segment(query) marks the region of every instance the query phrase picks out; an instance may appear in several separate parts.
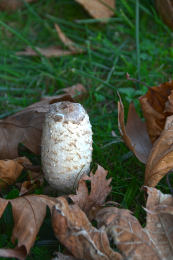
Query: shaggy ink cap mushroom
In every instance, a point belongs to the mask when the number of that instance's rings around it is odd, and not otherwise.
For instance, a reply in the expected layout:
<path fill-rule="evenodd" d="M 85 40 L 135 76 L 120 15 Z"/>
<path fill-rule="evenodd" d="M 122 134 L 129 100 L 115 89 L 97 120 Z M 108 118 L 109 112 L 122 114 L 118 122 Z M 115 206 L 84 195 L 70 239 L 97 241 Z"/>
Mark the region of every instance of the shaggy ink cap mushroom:
<path fill-rule="evenodd" d="M 41 152 L 43 171 L 46 179 L 50 185 L 59 191 L 67 193 L 74 191 L 80 178 L 84 174 L 88 174 L 90 169 L 90 165 L 92 158 L 92 131 L 91 126 L 88 115 L 82 105 L 78 103 L 74 103 L 67 101 L 63 101 L 50 105 L 50 109 L 45 118 L 45 122 L 43 127 L 42 140 L 42 147 Z"/>

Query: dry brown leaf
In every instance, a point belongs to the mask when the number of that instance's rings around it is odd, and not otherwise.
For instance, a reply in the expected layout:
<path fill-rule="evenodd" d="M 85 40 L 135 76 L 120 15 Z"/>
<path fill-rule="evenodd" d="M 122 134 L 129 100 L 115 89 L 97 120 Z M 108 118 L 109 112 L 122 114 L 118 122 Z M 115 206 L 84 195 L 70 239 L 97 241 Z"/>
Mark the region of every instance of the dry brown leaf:
<path fill-rule="evenodd" d="M 135 155 L 141 162 L 146 163 L 147 160 L 151 149 L 152 147 L 147 131 L 145 122 L 142 121 L 138 115 L 135 109 L 135 107 L 133 103 L 130 104 L 129 108 L 127 122 L 125 127 L 124 120 L 124 107 L 122 102 L 121 99 L 118 103 L 118 124 L 120 133 L 124 141 L 127 146 Z"/>
<path fill-rule="evenodd" d="M 43 185 L 44 179 L 42 174 L 38 174 L 40 175 L 30 180 L 24 181 L 21 186 L 19 196 L 21 196 L 26 195 L 31 193 L 36 189 L 40 187 L 41 187 L 42 183 Z"/>
<path fill-rule="evenodd" d="M 155 0 L 156 6 L 156 7 L 164 22 L 173 30 L 173 1 L 171 0 Z"/>
<path fill-rule="evenodd" d="M 122 259 L 121 255 L 113 251 L 110 247 L 108 238 L 104 229 L 97 229 L 92 226 L 85 214 L 77 205 L 69 205 L 65 198 L 61 197 L 57 198 L 57 203 L 54 209 L 52 215 L 52 223 L 55 234 L 58 240 L 71 252 L 73 256 L 79 259 L 92 260 L 113 260 L 113 259 L 117 260 Z"/>
<path fill-rule="evenodd" d="M 33 49 L 30 47 L 25 47 L 27 48 L 23 51 L 17 52 L 16 55 L 33 56 L 39 56 L 39 53 L 44 56 L 49 58 L 50 57 L 59 57 L 63 56 L 76 54 L 84 52 L 83 51 L 83 50 L 76 47 L 75 48 L 75 44 L 61 31 L 60 27 L 56 24 L 55 23 L 55 28 L 57 32 L 59 37 L 65 46 L 69 48 L 69 50 L 64 50 L 60 47 L 56 46 L 50 46 L 46 48 L 42 48 L 36 47 L 36 49 L 38 52 L 38 53 Z"/>
<path fill-rule="evenodd" d="M 13 243 L 17 240 L 17 247 L 13 251 L 8 249 L 0 249 L 0 256 L 4 256 L 14 253 L 13 257 L 20 252 L 24 257 L 18 258 L 23 259 L 26 257 L 34 243 L 39 230 L 41 226 L 46 215 L 46 211 L 47 205 L 51 211 L 54 204 L 55 206 L 56 199 L 42 195 L 32 195 L 28 196 L 21 197 L 11 200 L 0 199 L 0 217 L 1 217 L 8 203 L 10 202 L 12 206 L 13 217 L 14 221 L 14 226 L 11 239 Z M 22 248 L 22 253 L 21 251 Z"/>
<path fill-rule="evenodd" d="M 19 8 L 23 5 L 23 1 L 21 0 L 0 0 L 0 10 L 7 11 L 14 11 Z M 24 0 L 28 3 L 38 1 L 36 0 Z"/>
<path fill-rule="evenodd" d="M 60 39 L 66 47 L 70 48 L 68 49 L 75 53 L 78 52 L 76 53 L 80 52 L 78 53 L 82 52 L 82 50 L 76 47 L 74 42 L 67 37 L 62 31 L 58 24 L 55 24 L 55 28 L 58 35 Z"/>
<path fill-rule="evenodd" d="M 80 179 L 76 195 L 71 195 L 69 196 L 73 201 L 75 203 L 85 212 L 90 219 L 92 219 L 94 214 L 97 209 L 98 208 L 103 205 L 107 197 L 111 191 L 111 187 L 109 186 L 111 181 L 111 178 L 107 180 L 106 177 L 108 172 L 102 167 L 99 164 L 98 167 L 94 175 L 91 171 L 90 176 L 85 175 Z M 91 188 L 90 193 L 89 193 L 86 182 L 88 179 L 91 183 Z"/>
<path fill-rule="evenodd" d="M 35 51 L 30 47 L 25 47 L 27 48 L 23 51 L 20 51 L 16 53 L 16 55 L 31 56 L 39 56 L 39 52 L 40 54 L 48 58 L 51 57 L 59 57 L 69 55 L 76 54 L 76 52 L 68 50 L 64 50 L 59 47 L 55 46 L 51 46 L 46 48 L 42 48 L 36 47 L 36 48 L 38 51 L 38 53 Z"/>
<path fill-rule="evenodd" d="M 173 167 L 173 116 L 169 116 L 171 117 L 167 117 L 165 127 L 160 136 L 155 142 L 153 146 L 149 157 L 146 165 L 145 176 L 145 185 L 154 187 L 155 186 L 156 186 L 163 176 L 164 177 Z"/>
<path fill-rule="evenodd" d="M 87 91 L 85 87 L 81 84 L 77 83 L 79 84 L 74 85 L 70 87 L 64 88 L 63 90 L 65 93 L 70 95 L 75 98 L 75 101 L 81 100 L 85 97 L 87 96 Z"/>
<path fill-rule="evenodd" d="M 0 160 L 0 190 L 7 187 L 8 185 L 12 185 L 17 179 L 20 175 L 24 167 L 23 166 L 24 163 L 31 164 L 29 160 L 25 157 L 20 157 L 13 160 Z"/>
<path fill-rule="evenodd" d="M 172 230 L 173 216 L 173 199 L 171 195 L 164 195 L 159 191 L 153 188 L 147 188 L 148 193 L 148 197 L 146 209 L 147 213 L 147 223 L 145 228 L 143 228 L 137 219 L 127 210 L 115 208 L 106 208 L 102 209 L 98 212 L 97 219 L 99 226 L 105 226 L 107 233 L 110 238 L 112 237 L 117 247 L 123 255 L 125 259 L 136 259 L 141 260 L 145 259 L 150 260 L 160 260 L 164 259 L 171 260 L 173 255 L 173 234 Z M 171 206 L 171 212 L 169 210 Z"/>
<path fill-rule="evenodd" d="M 9 249 L 0 249 L 0 256 L 2 256 L 6 258 L 16 258 L 20 260 L 25 260 L 26 258 L 26 249 L 25 251 L 24 247 L 19 247 L 21 248 Z"/>
<path fill-rule="evenodd" d="M 69 101 L 74 101 L 70 95 L 61 95 L 59 96 L 48 97 L 41 101 L 33 104 L 27 107 L 21 111 L 0 121 L 0 140 L 1 138 L 0 147 L 0 159 L 12 159 L 18 157 L 18 143 L 22 143 L 31 151 L 36 154 L 40 154 L 40 146 L 42 129 L 42 125 L 44 120 L 45 114 L 49 109 L 49 105 L 56 102 L 68 100 Z"/>
<path fill-rule="evenodd" d="M 165 108 L 164 112 L 166 112 L 170 114 L 173 114 L 173 90 L 171 90 L 171 94 L 168 96 L 168 100 L 165 104 Z"/>
<path fill-rule="evenodd" d="M 76 0 L 76 2 L 80 3 L 89 13 L 93 18 L 99 19 L 103 18 L 107 18 L 111 17 L 114 13 L 113 9 L 115 9 L 115 0 L 81 0 Z"/>
<path fill-rule="evenodd" d="M 148 133 L 152 142 L 154 142 L 160 135 L 164 127 L 166 118 L 168 116 L 172 113 L 168 113 L 166 108 L 168 105 L 168 100 L 170 103 L 170 100 L 173 96 L 170 96 L 173 89 L 173 81 L 169 81 L 169 82 L 164 83 L 156 87 L 149 88 L 148 92 L 143 96 L 139 98 L 140 101 L 143 113 L 146 120 L 147 127 Z"/>

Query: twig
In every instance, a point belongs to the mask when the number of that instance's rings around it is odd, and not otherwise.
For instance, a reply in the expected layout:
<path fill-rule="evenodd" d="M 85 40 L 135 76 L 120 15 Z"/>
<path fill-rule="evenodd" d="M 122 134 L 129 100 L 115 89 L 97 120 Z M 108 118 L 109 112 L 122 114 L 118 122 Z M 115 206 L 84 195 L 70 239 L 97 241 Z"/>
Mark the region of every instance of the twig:
<path fill-rule="evenodd" d="M 150 88 L 150 86 L 149 86 L 144 82 L 140 80 L 135 78 L 131 78 L 128 72 L 126 74 L 126 79 L 134 82 L 140 83 L 144 85 L 148 88 Z"/>

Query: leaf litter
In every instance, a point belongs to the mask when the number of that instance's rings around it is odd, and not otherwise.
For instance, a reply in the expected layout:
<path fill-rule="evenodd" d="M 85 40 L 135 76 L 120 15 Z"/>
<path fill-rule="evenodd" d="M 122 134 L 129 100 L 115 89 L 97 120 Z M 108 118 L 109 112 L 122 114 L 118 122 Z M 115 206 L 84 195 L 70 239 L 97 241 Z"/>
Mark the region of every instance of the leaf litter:
<path fill-rule="evenodd" d="M 124 122 L 124 108 L 121 100 L 119 101 L 118 106 L 118 113 L 119 129 L 123 139 L 128 148 L 131 150 L 140 161 L 146 164 L 145 176 L 145 180 L 144 184 L 151 187 L 155 187 L 158 183 L 169 171 L 173 169 L 173 140 L 172 136 L 173 126 L 173 116 L 172 112 L 173 98 L 173 81 L 169 81 L 162 84 L 158 86 L 151 87 L 145 95 L 140 97 L 139 99 L 144 117 L 146 121 L 142 121 L 136 113 L 134 105 L 130 104 L 129 109 L 127 123 L 125 127 Z"/>
<path fill-rule="evenodd" d="M 56 237 L 63 246 L 69 251 L 68 256 L 58 252 L 56 259 L 65 259 L 69 260 L 76 259 L 96 260 L 135 259 L 147 259 L 151 260 L 172 259 L 173 253 L 172 217 L 173 211 L 173 199 L 171 195 L 165 195 L 155 188 L 149 187 L 145 187 L 148 194 L 146 206 L 146 226 L 143 228 L 135 216 L 128 210 L 110 206 L 106 203 L 106 199 L 109 195 L 111 191 L 110 183 L 112 179 L 107 179 L 108 172 L 102 167 L 99 164 L 95 174 L 91 172 L 89 176 L 85 175 L 80 179 L 75 196 L 74 194 L 57 197 L 51 197 L 44 195 L 24 195 L 32 190 L 32 182 L 23 183 L 24 191 L 23 196 L 11 200 L 0 198 L 0 217 L 2 216 L 9 202 L 12 208 L 14 223 L 11 239 L 14 244 L 17 239 L 17 246 L 13 249 L 0 248 L 0 256 L 5 257 L 15 257 L 22 260 L 26 258 L 35 242 L 37 235 L 46 215 L 46 207 L 50 209 L 52 221 L 52 227 Z M 124 123 L 124 113 L 122 101 L 119 104 L 119 125 L 122 136 L 129 147 L 138 157 L 147 158 L 145 183 L 151 186 L 155 186 L 158 182 L 161 175 L 165 175 L 168 170 L 172 168 L 172 127 L 173 122 L 172 115 L 165 117 L 165 125 L 160 135 L 153 144 L 152 148 L 146 148 L 151 151 L 141 153 L 142 142 L 135 136 L 140 128 L 143 141 L 147 135 L 145 122 L 140 119 L 136 112 L 133 104 L 130 105 L 126 127 Z M 79 87 L 77 83 L 76 87 L 70 89 L 73 94 L 51 97 L 47 97 L 12 116 L 3 120 L 12 123 L 15 117 L 15 127 L 17 118 L 22 127 L 26 127 L 21 118 L 25 115 L 27 120 L 28 112 L 31 119 L 34 113 L 45 113 L 49 108 L 49 104 L 68 99 L 73 102 L 72 96 Z M 9 184 L 15 182 L 16 175 L 20 174 L 24 167 L 30 171 L 31 178 L 29 181 L 39 178 L 40 167 L 34 167 L 26 158 L 4 158 L 1 169 L 4 169 L 4 173 L 10 170 L 14 173 L 14 180 L 10 180 Z M 171 99 L 172 92 L 170 92 L 164 108 L 166 112 L 171 111 L 172 102 Z M 27 131 L 25 137 L 27 141 L 23 140 L 24 146 L 34 136 L 27 138 Z M 17 154 L 17 146 L 11 145 Z M 19 173 L 16 174 L 15 168 L 19 166 Z M 82 87 L 81 95 L 86 94 Z M 39 145 L 39 138 L 34 144 Z M 139 146 L 134 143 L 140 141 Z M 5 148 L 1 148 L 2 154 Z M 118 248 L 118 252 L 112 248 Z M 137 125 L 136 130 L 135 127 L 134 121 Z M 33 172 L 35 168 L 38 172 Z M 8 157 L 11 155 L 6 152 Z M 90 187 L 87 186 L 89 181 Z M 112 204 L 117 205 L 113 201 Z"/>

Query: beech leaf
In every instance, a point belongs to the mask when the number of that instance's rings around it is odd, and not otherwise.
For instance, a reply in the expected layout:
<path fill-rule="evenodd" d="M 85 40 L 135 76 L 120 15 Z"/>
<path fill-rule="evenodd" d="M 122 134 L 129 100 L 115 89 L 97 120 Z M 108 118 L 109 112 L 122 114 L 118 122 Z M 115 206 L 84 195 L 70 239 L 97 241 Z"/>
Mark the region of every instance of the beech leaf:
<path fill-rule="evenodd" d="M 113 251 L 110 247 L 108 238 L 104 229 L 97 229 L 92 226 L 85 214 L 79 207 L 78 205 L 69 205 L 65 198 L 60 197 L 57 199 L 57 203 L 53 210 L 52 217 L 52 224 L 55 234 L 57 238 L 72 254 L 72 255 L 78 259 L 93 260 L 104 260 L 113 259 L 117 260 L 122 259 L 121 255 Z"/>
<path fill-rule="evenodd" d="M 102 167 L 99 164 L 98 167 L 94 175 L 91 171 L 90 176 L 84 175 L 80 180 L 78 185 L 77 194 L 75 195 L 71 195 L 69 196 L 73 201 L 75 203 L 85 212 L 90 219 L 92 219 L 95 211 L 98 207 L 103 206 L 107 196 L 108 196 L 111 191 L 111 187 L 109 186 L 112 179 L 111 178 L 107 180 L 106 177 L 108 172 Z M 90 181 L 91 183 L 91 189 L 89 193 L 87 186 L 86 181 Z"/>
<path fill-rule="evenodd" d="M 142 163 L 146 163 L 147 160 L 151 149 L 152 147 L 147 131 L 145 122 L 141 120 L 136 111 L 133 103 L 130 104 L 128 112 L 128 116 L 126 125 L 125 127 L 124 120 L 124 107 L 122 102 L 121 99 L 118 103 L 118 124 L 120 133 L 124 141 L 127 146 L 135 155 Z"/>

